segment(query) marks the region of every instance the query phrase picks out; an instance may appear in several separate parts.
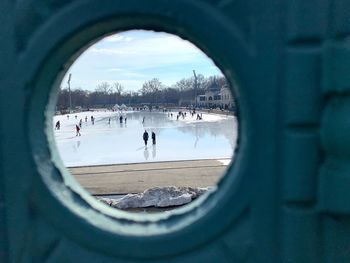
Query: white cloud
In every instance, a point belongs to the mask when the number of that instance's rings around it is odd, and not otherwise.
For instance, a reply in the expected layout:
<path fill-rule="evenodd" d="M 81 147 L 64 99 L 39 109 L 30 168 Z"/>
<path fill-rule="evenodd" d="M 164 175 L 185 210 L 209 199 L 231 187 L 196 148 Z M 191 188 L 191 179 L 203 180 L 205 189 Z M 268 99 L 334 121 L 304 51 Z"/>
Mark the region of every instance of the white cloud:
<path fill-rule="evenodd" d="M 143 78 L 147 77 L 147 75 L 139 73 L 135 71 L 131 71 L 120 68 L 109 68 L 111 69 L 107 69 L 107 71 L 112 72 L 117 72 L 115 76 L 122 77 L 130 77 L 139 78 Z"/>
<path fill-rule="evenodd" d="M 145 57 L 154 56 L 167 58 L 167 56 L 175 57 L 183 57 L 191 55 L 202 55 L 202 53 L 199 49 L 189 42 L 182 40 L 178 37 L 170 35 L 164 35 L 166 36 L 148 38 L 140 39 L 135 39 L 130 43 L 126 45 L 123 43 L 109 43 L 111 37 L 108 37 L 102 40 L 98 43 L 86 51 L 89 52 L 95 52 L 108 55 L 126 55 L 134 54 L 140 57 Z M 116 39 L 128 39 L 129 43 L 131 41 L 130 37 L 115 36 Z"/>
<path fill-rule="evenodd" d="M 201 51 L 188 41 L 184 41 L 177 37 L 171 35 L 149 38 L 143 38 L 135 39 L 127 44 L 123 43 L 109 43 L 103 40 L 85 52 L 90 53 L 100 56 L 99 59 L 104 60 L 113 61 L 119 67 L 127 68 L 131 67 L 135 70 L 142 70 L 160 68 L 165 66 L 178 64 L 191 63 L 195 60 L 207 60 L 207 58 Z"/>
<path fill-rule="evenodd" d="M 183 40 L 176 36 L 163 33 L 158 33 L 142 31 L 128 31 L 106 37 L 85 51 L 75 62 L 69 71 L 73 73 L 74 86 L 80 86 L 87 89 L 93 90 L 97 84 L 104 81 L 111 82 L 117 81 L 122 83 L 126 89 L 139 89 L 145 81 L 157 76 L 163 83 L 169 85 L 182 78 L 192 76 L 192 69 L 199 69 L 207 74 L 217 74 L 218 70 L 211 60 L 206 57 L 206 55 L 191 43 Z"/>
<path fill-rule="evenodd" d="M 123 41 L 128 42 L 132 40 L 134 38 L 130 37 L 127 37 L 120 34 L 114 34 L 116 35 L 111 35 L 104 38 L 103 41 L 110 42 L 119 42 Z"/>
<path fill-rule="evenodd" d="M 119 72 L 123 70 L 120 68 L 110 68 L 106 70 L 109 71 L 113 71 L 111 72 L 115 71 Z"/>
<path fill-rule="evenodd" d="M 121 35 L 112 35 L 110 36 L 109 36 L 103 39 L 104 41 L 109 42 L 116 42 L 121 41 L 124 37 Z"/>
<path fill-rule="evenodd" d="M 114 48 L 116 49 L 108 48 L 102 48 L 90 47 L 86 52 L 98 53 L 108 55 L 127 55 L 136 54 L 136 52 L 131 50 L 120 49 Z"/>

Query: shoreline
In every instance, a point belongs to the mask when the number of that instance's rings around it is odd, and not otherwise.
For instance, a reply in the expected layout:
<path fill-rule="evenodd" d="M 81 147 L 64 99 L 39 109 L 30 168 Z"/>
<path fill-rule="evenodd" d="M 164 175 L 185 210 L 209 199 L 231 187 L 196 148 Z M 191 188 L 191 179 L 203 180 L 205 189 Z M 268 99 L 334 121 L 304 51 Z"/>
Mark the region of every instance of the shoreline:
<path fill-rule="evenodd" d="M 216 185 L 217 183 L 225 173 L 226 169 L 229 165 L 219 161 L 222 159 L 214 159 L 210 160 L 194 160 L 171 162 L 143 163 L 123 165 L 93 166 L 89 166 L 78 168 L 69 168 L 71 174 L 79 183 L 83 187 L 91 194 L 96 196 L 109 195 L 123 195 L 131 193 L 139 193 L 151 188 L 172 186 L 181 187 L 210 187 Z"/>
<path fill-rule="evenodd" d="M 120 165 L 136 165 L 141 164 L 139 165 L 146 164 L 152 164 L 173 162 L 184 162 L 189 161 L 193 162 L 198 161 L 209 161 L 213 160 L 224 161 L 232 160 L 234 158 L 232 157 L 211 157 L 213 158 L 192 159 L 188 159 L 170 160 L 156 161 L 142 162 L 138 162 L 120 163 L 100 164 L 87 165 L 71 166 L 66 166 L 67 169 L 82 168 L 92 167 L 90 168 L 98 167 L 104 167 Z"/>

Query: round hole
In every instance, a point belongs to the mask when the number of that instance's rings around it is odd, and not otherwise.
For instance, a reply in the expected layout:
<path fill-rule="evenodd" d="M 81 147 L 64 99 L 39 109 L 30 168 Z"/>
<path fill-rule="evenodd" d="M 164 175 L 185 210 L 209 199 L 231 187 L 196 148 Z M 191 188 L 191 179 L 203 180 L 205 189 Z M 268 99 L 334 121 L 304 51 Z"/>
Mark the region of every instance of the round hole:
<path fill-rule="evenodd" d="M 174 209 L 179 208 L 217 189 L 217 184 L 231 163 L 234 153 L 238 131 L 237 120 L 237 106 L 229 83 L 222 73 L 206 55 L 191 43 L 171 34 L 140 30 L 132 30 L 108 36 L 92 45 L 79 56 L 63 77 L 57 97 L 55 111 L 52 123 L 53 136 L 63 164 L 79 184 L 101 202 L 115 208 L 144 215 L 156 212 L 172 213 Z"/>

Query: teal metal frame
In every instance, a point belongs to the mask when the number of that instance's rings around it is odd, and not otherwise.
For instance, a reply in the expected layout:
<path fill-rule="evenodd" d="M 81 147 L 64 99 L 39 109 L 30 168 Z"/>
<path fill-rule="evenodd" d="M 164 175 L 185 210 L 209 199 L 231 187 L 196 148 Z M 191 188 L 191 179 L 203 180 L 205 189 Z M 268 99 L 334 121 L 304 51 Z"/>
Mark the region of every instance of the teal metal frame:
<path fill-rule="evenodd" d="M 350 3 L 344 0 L 273 0 L 263 1 L 223 0 L 171 1 L 71 0 L 55 1 L 25 0 L 21 1 L 1 0 L 0 5 L 0 107 L 1 111 L 0 128 L 0 262 L 265 262 L 350 262 L 350 178 L 349 95 L 350 45 L 347 36 L 350 31 L 349 15 Z M 208 55 L 234 85 L 239 109 L 239 141 L 234 161 L 214 192 L 169 215 L 133 215 L 106 207 L 96 201 L 71 178 L 59 159 L 54 143 L 50 123 L 59 83 L 70 65 L 88 46 L 109 34 L 130 29 L 145 29 L 173 33 L 192 42 Z"/>

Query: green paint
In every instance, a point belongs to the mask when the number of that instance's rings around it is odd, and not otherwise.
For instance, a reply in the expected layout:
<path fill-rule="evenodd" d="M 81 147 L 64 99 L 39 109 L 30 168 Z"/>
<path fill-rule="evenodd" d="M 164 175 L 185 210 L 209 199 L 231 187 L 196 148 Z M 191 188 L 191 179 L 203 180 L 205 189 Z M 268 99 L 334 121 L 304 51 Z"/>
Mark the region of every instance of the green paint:
<path fill-rule="evenodd" d="M 348 19 L 350 5 L 347 1 L 317 0 L 268 0 L 174 1 L 108 0 L 104 1 L 84 0 L 45 1 L 35 0 L 16 1 L 1 0 L 0 5 L 0 109 L 0 262 L 265 262 L 350 262 L 350 206 L 350 150 L 348 133 L 350 111 L 349 84 L 350 44 L 346 37 L 350 31 Z M 128 29 L 148 29 L 173 33 L 191 41 L 214 59 L 230 81 L 239 83 L 237 93 L 240 110 L 240 134 L 238 151 L 233 165 L 219 184 L 219 190 L 170 216 L 158 215 L 143 217 L 112 210 L 99 204 L 71 180 L 67 179 L 68 173 L 60 164 L 55 150 L 50 151 L 52 136 L 45 124 L 50 115 L 45 115 L 46 108 L 53 109 L 53 103 L 49 103 L 61 78 L 72 62 L 88 45 L 107 34 Z"/>

